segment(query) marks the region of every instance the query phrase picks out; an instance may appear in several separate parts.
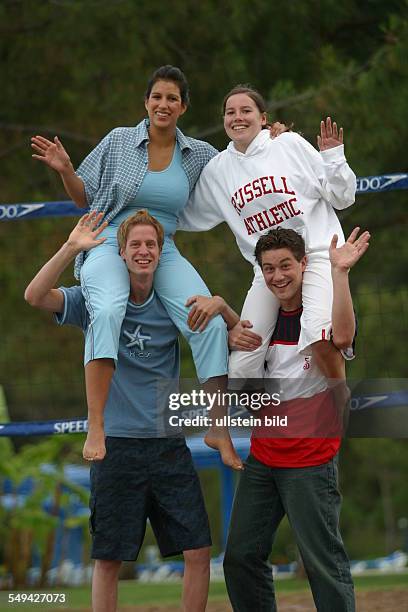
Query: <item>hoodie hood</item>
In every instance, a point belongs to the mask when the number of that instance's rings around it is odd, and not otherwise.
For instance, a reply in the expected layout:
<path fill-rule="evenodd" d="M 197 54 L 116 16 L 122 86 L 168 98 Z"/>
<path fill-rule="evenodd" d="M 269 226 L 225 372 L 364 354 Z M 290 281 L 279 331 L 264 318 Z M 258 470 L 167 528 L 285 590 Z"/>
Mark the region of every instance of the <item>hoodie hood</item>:
<path fill-rule="evenodd" d="M 239 152 L 235 147 L 233 142 L 231 140 L 227 147 L 227 151 L 235 156 L 244 158 L 253 156 L 259 153 L 264 148 L 271 138 L 269 129 L 262 129 L 258 135 L 254 138 L 248 147 L 245 153 Z"/>

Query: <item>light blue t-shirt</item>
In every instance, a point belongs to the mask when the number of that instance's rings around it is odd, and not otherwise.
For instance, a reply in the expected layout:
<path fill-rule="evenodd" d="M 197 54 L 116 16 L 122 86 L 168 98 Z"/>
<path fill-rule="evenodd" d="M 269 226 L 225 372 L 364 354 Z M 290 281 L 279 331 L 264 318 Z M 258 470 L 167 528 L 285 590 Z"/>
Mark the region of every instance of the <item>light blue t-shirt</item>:
<path fill-rule="evenodd" d="M 117 229 L 122 222 L 131 215 L 142 209 L 146 209 L 163 225 L 166 235 L 175 234 L 179 213 L 185 206 L 189 197 L 189 183 L 188 178 L 182 166 L 182 155 L 178 143 L 176 143 L 172 159 L 168 167 L 161 171 L 147 171 L 144 177 L 134 201 L 127 205 L 111 222 L 109 227 Z"/>
<path fill-rule="evenodd" d="M 170 393 L 177 393 L 180 370 L 178 331 L 154 291 L 142 305 L 128 301 L 126 313 L 121 330 L 117 365 L 112 381 L 109 395 L 104 414 L 104 428 L 106 436 L 137 438 L 159 438 L 181 435 L 181 429 L 169 426 L 169 416 L 168 399 Z M 56 315 L 57 322 L 62 325 L 67 324 L 79 327 L 86 333 L 89 323 L 89 317 L 80 286 L 74 286 L 69 288 L 61 287 L 64 297 L 64 312 Z"/>

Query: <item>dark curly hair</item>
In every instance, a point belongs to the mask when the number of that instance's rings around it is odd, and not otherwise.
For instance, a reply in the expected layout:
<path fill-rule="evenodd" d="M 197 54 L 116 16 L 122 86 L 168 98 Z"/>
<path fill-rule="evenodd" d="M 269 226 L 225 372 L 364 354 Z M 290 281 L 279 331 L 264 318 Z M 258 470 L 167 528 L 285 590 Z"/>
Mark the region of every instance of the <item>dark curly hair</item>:
<path fill-rule="evenodd" d="M 266 234 L 260 237 L 256 245 L 254 253 L 257 262 L 261 267 L 262 263 L 262 253 L 269 250 L 275 250 L 283 248 L 287 248 L 292 253 L 296 260 L 300 262 L 305 255 L 305 243 L 301 235 L 292 229 L 279 228 L 271 230 Z"/>

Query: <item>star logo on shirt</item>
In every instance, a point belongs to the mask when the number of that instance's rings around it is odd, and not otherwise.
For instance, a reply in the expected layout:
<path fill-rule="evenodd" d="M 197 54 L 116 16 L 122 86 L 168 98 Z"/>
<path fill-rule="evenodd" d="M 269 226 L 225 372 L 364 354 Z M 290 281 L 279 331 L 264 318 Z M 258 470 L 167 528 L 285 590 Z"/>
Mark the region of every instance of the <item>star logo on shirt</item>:
<path fill-rule="evenodd" d="M 125 346 L 129 348 L 136 346 L 142 351 L 146 350 L 145 349 L 145 342 L 151 340 L 151 336 L 148 334 L 143 335 L 140 323 L 135 328 L 134 332 L 132 333 L 126 330 L 125 329 L 123 333 L 125 337 L 129 339 L 129 341 Z"/>

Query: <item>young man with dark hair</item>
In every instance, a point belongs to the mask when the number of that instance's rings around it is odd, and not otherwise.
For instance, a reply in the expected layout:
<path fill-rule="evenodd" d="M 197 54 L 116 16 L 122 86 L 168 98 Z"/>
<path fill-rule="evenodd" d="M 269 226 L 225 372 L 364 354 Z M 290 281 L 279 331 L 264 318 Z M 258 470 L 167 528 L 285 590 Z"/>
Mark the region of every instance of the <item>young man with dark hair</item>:
<path fill-rule="evenodd" d="M 351 612 L 355 609 L 353 584 L 348 560 L 339 530 L 340 496 L 338 489 L 337 456 L 341 437 L 276 437 L 264 427 L 252 433 L 250 454 L 241 475 L 234 502 L 224 563 L 226 583 L 234 611 L 247 612 L 276 609 L 272 571 L 268 561 L 279 524 L 286 513 L 293 530 L 304 564 L 318 612 Z M 265 378 L 279 379 L 282 401 L 290 422 L 291 410 L 313 411 L 319 403 L 325 408 L 330 399 L 327 381 L 312 357 L 299 354 L 297 348 L 301 325 L 302 303 L 302 279 L 306 264 L 305 247 L 302 237 L 290 229 L 279 229 L 262 236 L 256 246 L 255 256 L 262 269 L 266 284 L 280 302 L 279 316 L 266 357 Z M 369 233 L 365 232 L 359 237 L 357 227 L 342 247 L 337 248 L 337 236 L 333 237 L 330 248 L 330 257 L 333 287 L 332 326 L 331 337 L 326 339 L 328 351 L 332 351 L 345 372 L 342 351 L 351 346 L 355 332 L 355 319 L 347 274 L 368 248 Z M 230 334 L 232 343 L 239 344 L 241 336 L 248 331 L 239 323 Z"/>

